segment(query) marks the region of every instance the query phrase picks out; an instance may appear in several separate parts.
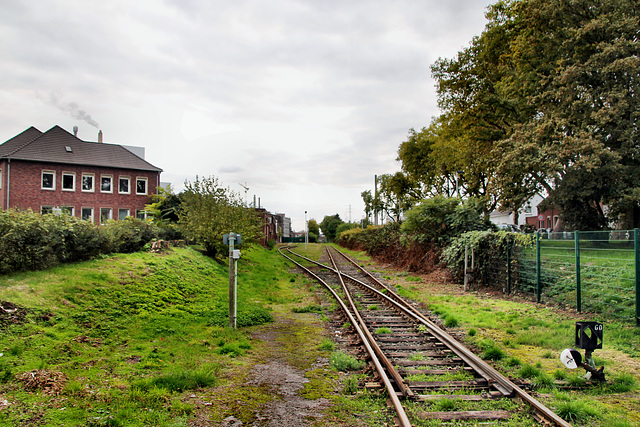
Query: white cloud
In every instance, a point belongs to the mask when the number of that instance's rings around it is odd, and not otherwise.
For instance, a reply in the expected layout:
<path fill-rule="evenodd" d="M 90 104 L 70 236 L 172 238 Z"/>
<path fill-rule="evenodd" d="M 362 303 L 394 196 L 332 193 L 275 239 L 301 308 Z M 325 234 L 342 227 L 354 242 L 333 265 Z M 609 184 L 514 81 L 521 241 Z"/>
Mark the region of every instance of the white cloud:
<path fill-rule="evenodd" d="M 247 182 L 266 208 L 293 216 L 295 228 L 302 229 L 305 208 L 319 220 L 337 212 L 345 219 L 350 204 L 353 220 L 362 217 L 361 192 L 372 188 L 373 175 L 397 171 L 396 151 L 410 127 L 424 127 L 437 112 L 435 91 L 428 66 L 439 57 L 451 57 L 484 29 L 486 0 L 436 0 L 311 1 L 289 0 L 218 0 L 212 3 L 192 0 L 86 2 L 74 0 L 44 0 L 37 2 L 6 0 L 0 4 L 0 54 L 3 59 L 3 88 L 0 92 L 0 140 L 5 140 L 33 125 L 44 131 L 57 124 L 69 130 L 79 124 L 81 139 L 96 140 L 96 129 L 85 123 L 88 118 L 100 124 L 107 142 L 146 146 L 147 159 L 164 170 L 162 181 L 172 180 L 178 190 L 186 179 L 217 174 L 226 184 L 240 191 L 239 182 Z"/>

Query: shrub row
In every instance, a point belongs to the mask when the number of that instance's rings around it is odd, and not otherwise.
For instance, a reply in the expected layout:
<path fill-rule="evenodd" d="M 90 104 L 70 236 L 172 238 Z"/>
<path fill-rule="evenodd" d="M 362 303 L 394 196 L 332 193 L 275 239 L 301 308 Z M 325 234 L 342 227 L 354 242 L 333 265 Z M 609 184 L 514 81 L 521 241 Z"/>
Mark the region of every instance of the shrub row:
<path fill-rule="evenodd" d="M 158 235 L 158 228 L 147 221 L 131 218 L 119 221 L 109 221 L 106 225 L 98 226 L 68 215 L 59 216 L 48 214 L 42 215 L 28 211 L 0 211 L 0 275 L 18 271 L 45 269 L 61 263 L 86 260 L 102 254 L 117 252 L 136 252 Z"/>
<path fill-rule="evenodd" d="M 494 232 L 495 228 L 482 215 L 481 205 L 474 199 L 462 201 L 458 198 L 449 198 L 439 196 L 424 200 L 406 213 L 406 220 L 402 223 L 392 223 L 382 226 L 371 226 L 365 229 L 358 228 L 344 231 L 339 236 L 337 242 L 348 249 L 362 250 L 379 260 L 410 271 L 429 273 L 436 265 L 444 263 L 457 279 L 461 279 L 464 266 L 464 249 L 467 244 L 478 253 L 482 253 L 487 259 L 476 259 L 476 263 L 485 266 L 485 262 L 497 253 L 504 253 L 504 247 L 515 239 L 526 239 L 523 235 L 509 236 L 517 233 Z"/>

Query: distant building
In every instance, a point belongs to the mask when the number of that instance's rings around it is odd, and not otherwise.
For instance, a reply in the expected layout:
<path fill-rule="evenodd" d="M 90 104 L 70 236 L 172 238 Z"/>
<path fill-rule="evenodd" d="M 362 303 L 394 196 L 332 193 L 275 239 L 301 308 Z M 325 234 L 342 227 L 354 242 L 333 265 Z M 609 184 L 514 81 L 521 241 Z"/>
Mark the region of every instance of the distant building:
<path fill-rule="evenodd" d="M 156 189 L 160 184 L 161 169 L 144 160 L 144 148 L 102 143 L 102 131 L 98 135 L 98 142 L 85 142 L 58 126 L 55 126 L 44 133 L 33 127 L 0 144 L 0 208 L 5 209 L 13 208 L 43 213 L 63 212 L 93 222 L 103 222 L 109 219 L 123 219 L 129 216 L 145 218 L 145 205 L 149 203 L 149 195 L 156 193 Z"/>

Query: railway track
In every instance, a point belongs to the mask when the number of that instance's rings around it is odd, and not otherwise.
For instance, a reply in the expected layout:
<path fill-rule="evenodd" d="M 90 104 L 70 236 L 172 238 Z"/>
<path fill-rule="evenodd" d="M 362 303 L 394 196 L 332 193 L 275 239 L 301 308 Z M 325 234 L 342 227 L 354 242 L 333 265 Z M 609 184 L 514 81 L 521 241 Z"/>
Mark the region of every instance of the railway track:
<path fill-rule="evenodd" d="M 430 419 L 437 419 L 449 422 L 490 423 L 505 423 L 520 419 L 532 423 L 531 418 L 542 424 L 560 426 L 571 426 L 515 384 L 502 375 L 439 327 L 413 304 L 404 300 L 396 292 L 337 249 L 326 245 L 326 264 L 315 261 L 287 249 L 283 255 L 323 285 L 340 306 L 346 321 L 350 323 L 366 351 L 368 361 L 374 369 L 377 383 L 387 391 L 390 405 L 396 412 L 396 424 L 405 427 Z M 530 410 L 516 410 L 513 406 L 523 405 Z"/>

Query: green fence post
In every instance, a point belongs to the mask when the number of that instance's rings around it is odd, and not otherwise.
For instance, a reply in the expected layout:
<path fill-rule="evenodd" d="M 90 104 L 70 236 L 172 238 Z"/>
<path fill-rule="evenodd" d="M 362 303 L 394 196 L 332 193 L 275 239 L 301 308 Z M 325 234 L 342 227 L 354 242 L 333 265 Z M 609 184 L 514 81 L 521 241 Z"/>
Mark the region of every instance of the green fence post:
<path fill-rule="evenodd" d="M 634 242 L 635 264 L 635 283 L 636 307 L 635 320 L 636 326 L 640 326 L 640 236 L 639 229 L 635 227 L 634 232 Z"/>
<path fill-rule="evenodd" d="M 541 302 L 541 257 L 540 238 L 540 234 L 539 229 L 536 233 L 536 287 L 537 303 Z"/>
<path fill-rule="evenodd" d="M 580 253 L 579 234 L 579 230 L 574 231 L 575 251 L 576 276 L 576 294 L 577 312 L 580 313 L 581 311 L 581 287 L 580 264 Z"/>

